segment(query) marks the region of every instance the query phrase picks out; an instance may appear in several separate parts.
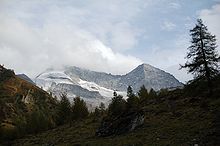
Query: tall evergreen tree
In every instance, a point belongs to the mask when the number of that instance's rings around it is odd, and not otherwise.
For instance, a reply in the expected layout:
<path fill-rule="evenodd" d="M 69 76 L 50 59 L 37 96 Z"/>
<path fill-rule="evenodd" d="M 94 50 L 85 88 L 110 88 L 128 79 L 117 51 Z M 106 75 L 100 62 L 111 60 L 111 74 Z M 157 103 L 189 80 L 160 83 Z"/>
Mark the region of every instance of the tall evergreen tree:
<path fill-rule="evenodd" d="M 142 103 L 145 103 L 149 95 L 148 91 L 145 87 L 144 84 L 142 87 L 141 85 L 140 91 L 139 89 L 138 95 L 140 99 L 141 104 Z"/>
<path fill-rule="evenodd" d="M 149 92 L 149 98 L 152 98 L 150 99 L 155 98 L 157 97 L 157 93 L 156 92 L 152 87 Z"/>
<path fill-rule="evenodd" d="M 61 99 L 58 106 L 58 118 L 57 120 L 58 124 L 65 124 L 63 123 L 68 122 L 70 121 L 71 109 L 71 104 L 68 98 L 67 99 L 67 95 L 66 93 L 62 93 L 60 96 Z"/>
<path fill-rule="evenodd" d="M 119 115 L 125 111 L 126 109 L 126 102 L 124 98 L 123 100 L 123 96 L 114 94 L 116 93 L 115 91 L 114 93 L 113 97 L 114 96 L 111 101 L 111 102 L 108 107 L 108 110 L 109 114 L 114 115 Z"/>
<path fill-rule="evenodd" d="M 128 86 L 127 91 L 127 97 L 128 95 L 127 101 L 127 105 L 129 109 L 135 109 L 139 107 L 139 101 L 140 101 L 138 97 L 134 95 L 136 94 L 133 93 L 132 87 L 130 86 Z"/>
<path fill-rule="evenodd" d="M 191 40 L 191 44 L 188 48 L 189 52 L 188 51 L 186 58 L 189 60 L 183 65 L 181 65 L 181 68 L 188 68 L 188 72 L 193 74 L 195 79 L 200 79 L 205 78 L 208 82 L 208 84 L 211 90 L 211 79 L 220 72 L 218 67 L 220 59 L 216 49 L 217 45 L 216 44 L 216 40 L 215 35 L 211 35 L 210 31 L 209 33 L 207 28 L 208 27 L 204 25 L 201 19 L 198 19 L 197 22 L 196 26 L 191 30 L 190 29 L 190 34 L 192 38 Z"/>
<path fill-rule="evenodd" d="M 105 110 L 105 105 L 102 101 L 99 106 L 100 111 L 102 115 L 104 114 Z"/>
<path fill-rule="evenodd" d="M 86 103 L 83 99 L 80 99 L 80 97 L 76 97 L 75 99 L 74 97 L 74 102 L 72 108 L 72 119 L 75 120 L 82 119 L 87 117 L 89 113 Z"/>
<path fill-rule="evenodd" d="M 127 96 L 130 97 L 134 96 L 133 90 L 131 86 L 128 86 L 127 91 Z"/>

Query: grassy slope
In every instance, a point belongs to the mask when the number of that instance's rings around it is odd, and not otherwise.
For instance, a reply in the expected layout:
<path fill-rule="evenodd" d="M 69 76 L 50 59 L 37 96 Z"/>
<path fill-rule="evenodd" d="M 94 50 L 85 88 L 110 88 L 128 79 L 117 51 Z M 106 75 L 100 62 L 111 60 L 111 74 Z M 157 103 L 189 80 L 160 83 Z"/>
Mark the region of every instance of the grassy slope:
<path fill-rule="evenodd" d="M 50 145 L 59 145 L 63 146 L 74 145 L 83 145 L 104 146 L 113 145 L 118 146 L 139 145 L 160 146 L 169 145 L 186 146 L 195 144 L 204 145 L 209 145 L 213 146 L 215 141 L 219 138 L 214 132 L 217 130 L 216 124 L 217 120 L 216 113 L 220 111 L 220 99 L 207 99 L 205 103 L 201 100 L 197 98 L 188 98 L 173 94 L 161 99 L 161 102 L 147 105 L 144 107 L 146 116 L 144 125 L 140 127 L 132 132 L 123 135 L 106 137 L 104 138 L 95 137 L 95 129 L 99 126 L 99 122 L 95 122 L 92 118 L 89 118 L 84 121 L 78 122 L 73 123 L 72 126 L 66 125 L 57 128 L 37 135 L 31 135 L 22 139 L 14 140 L 14 145 Z"/>
<path fill-rule="evenodd" d="M 6 108 L 6 110 L 4 111 L 7 116 L 10 115 L 15 114 L 17 113 L 10 113 L 12 112 L 16 112 L 14 107 L 14 110 L 12 107 L 17 105 L 17 103 L 21 103 L 22 97 L 27 95 L 29 91 L 29 93 L 31 98 L 33 98 L 33 102 L 28 104 L 26 104 L 27 108 L 26 110 L 31 110 L 31 106 L 35 104 L 41 100 L 49 104 L 55 104 L 52 102 L 54 102 L 52 98 L 48 93 L 36 86 L 26 81 L 15 76 L 12 77 L 0 83 L 0 100 L 3 106 L 3 103 L 5 107 L 1 107 L 4 108 Z M 7 111 L 7 109 L 12 110 L 13 110 L 15 111 Z M 10 109 L 8 108 L 11 107 Z"/>
<path fill-rule="evenodd" d="M 9 133 L 7 132 L 13 132 L 16 128 L 16 123 L 18 120 L 22 122 L 25 122 L 26 118 L 27 115 L 32 111 L 34 107 L 39 109 L 43 112 L 47 112 L 51 114 L 50 112 L 50 108 L 54 108 L 56 103 L 55 102 L 53 98 L 46 92 L 34 85 L 14 75 L 10 75 L 12 76 L 6 78 L 0 82 L 0 126 L 1 130 L 6 131 L 8 135 Z M 24 103 L 21 98 L 26 96 L 27 94 L 32 100 L 31 99 L 28 103 Z M 3 137 L 5 135 L 4 131 L 3 133 Z M 0 136 L 1 138 L 1 133 Z"/>

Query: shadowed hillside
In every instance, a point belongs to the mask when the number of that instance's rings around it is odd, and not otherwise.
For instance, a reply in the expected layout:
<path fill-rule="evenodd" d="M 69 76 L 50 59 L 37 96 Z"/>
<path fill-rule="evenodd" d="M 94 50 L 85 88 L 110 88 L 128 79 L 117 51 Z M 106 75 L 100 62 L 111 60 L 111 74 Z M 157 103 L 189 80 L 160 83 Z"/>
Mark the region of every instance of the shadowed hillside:
<path fill-rule="evenodd" d="M 0 141 L 3 140 L 9 141 L 14 138 L 22 136 L 27 133 L 34 133 L 51 128 L 55 126 L 55 122 L 54 113 L 56 105 L 56 100 L 46 92 L 30 83 L 16 76 L 12 70 L 6 69 L 2 66 L 0 66 Z"/>
<path fill-rule="evenodd" d="M 87 119 L 75 122 L 36 135 L 31 135 L 27 137 L 13 141 L 13 145 L 59 145 L 96 146 L 109 146 L 113 145 L 122 146 L 143 146 L 154 145 L 163 146 L 167 145 L 174 146 L 178 145 L 185 146 L 194 145 L 196 144 L 204 146 L 215 146 L 220 145 L 219 141 L 220 135 L 220 124 L 219 126 L 220 118 L 220 78 L 216 77 L 213 81 L 214 89 L 213 88 L 214 94 L 208 97 L 207 88 L 202 82 L 194 82 L 186 85 L 184 89 L 180 89 L 172 91 L 162 90 L 153 97 L 147 96 L 143 104 L 142 102 L 140 107 L 144 114 L 144 123 L 140 126 L 132 131 L 122 132 L 122 134 L 111 134 L 108 136 L 97 136 L 96 134 L 101 122 L 107 118 L 111 125 L 118 124 L 124 124 L 117 122 L 123 119 L 124 117 L 122 113 L 117 119 L 116 123 L 114 116 L 108 114 L 108 110 L 104 116 L 98 116 L 91 115 Z M 113 126 L 114 127 L 120 127 L 120 125 Z M 130 109 L 123 112 L 131 111 Z"/>

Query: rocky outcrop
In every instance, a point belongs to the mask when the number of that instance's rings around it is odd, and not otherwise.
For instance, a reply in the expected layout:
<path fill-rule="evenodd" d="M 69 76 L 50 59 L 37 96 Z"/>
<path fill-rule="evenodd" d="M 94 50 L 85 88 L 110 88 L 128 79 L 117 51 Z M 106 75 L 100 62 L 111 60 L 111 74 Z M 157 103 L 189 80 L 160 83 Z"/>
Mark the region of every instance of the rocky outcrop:
<path fill-rule="evenodd" d="M 127 132 L 132 131 L 143 124 L 144 122 L 144 117 L 145 119 L 144 112 L 141 110 L 137 111 L 132 111 L 125 113 L 122 114 L 118 116 L 111 116 L 104 119 L 103 120 L 101 123 L 100 127 L 98 128 L 96 132 L 96 136 L 103 137 L 113 135 L 117 135 L 122 134 Z"/>
<path fill-rule="evenodd" d="M 34 103 L 34 99 L 32 95 L 32 90 L 30 90 L 32 89 L 28 90 L 27 94 L 23 96 L 21 101 L 26 104 L 29 104 Z"/>

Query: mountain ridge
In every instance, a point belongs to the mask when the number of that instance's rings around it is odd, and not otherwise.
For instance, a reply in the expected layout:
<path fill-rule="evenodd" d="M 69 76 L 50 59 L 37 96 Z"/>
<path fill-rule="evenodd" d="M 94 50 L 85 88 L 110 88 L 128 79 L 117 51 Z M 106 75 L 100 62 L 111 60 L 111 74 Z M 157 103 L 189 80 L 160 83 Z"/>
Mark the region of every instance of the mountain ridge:
<path fill-rule="evenodd" d="M 28 125 L 27 123 L 30 117 L 33 112 L 40 112 L 43 116 L 48 118 L 48 127 L 54 127 L 55 119 L 54 117 L 56 113 L 55 110 L 57 106 L 56 100 L 45 91 L 35 85 L 16 75 L 13 70 L 7 69 L 0 65 L 0 143 L 2 138 L 12 138 L 16 137 L 18 133 L 22 135 L 23 133 L 19 129 L 21 125 Z M 33 127 L 28 127 L 28 131 L 31 131 Z M 39 126 L 38 129 L 42 129 Z"/>
<path fill-rule="evenodd" d="M 34 85 L 36 85 L 33 80 L 32 80 L 25 74 L 16 74 L 16 76 L 24 80 L 25 80 L 30 83 Z"/>
<path fill-rule="evenodd" d="M 155 90 L 159 90 L 163 88 L 173 88 L 178 87 L 184 85 L 177 80 L 174 76 L 158 68 L 157 68 L 145 63 L 138 66 L 134 69 L 127 73 L 123 75 L 114 75 L 109 73 L 93 71 L 87 69 L 74 66 L 67 66 L 62 69 L 58 70 L 54 69 L 49 69 L 42 73 L 38 75 L 35 79 L 36 84 L 41 87 L 45 90 L 50 92 L 57 96 L 59 96 L 57 93 L 67 92 L 67 94 L 71 99 L 77 96 L 81 96 L 86 101 L 90 102 L 90 104 L 94 104 L 94 102 L 100 103 L 101 102 L 107 103 L 110 101 L 114 91 L 118 92 L 124 96 L 126 96 L 126 91 L 128 86 L 131 86 L 136 93 L 143 84 L 149 91 L 152 87 Z M 94 97 L 90 96 L 94 94 Z M 97 101 L 92 101 L 91 99 L 95 100 Z"/>

